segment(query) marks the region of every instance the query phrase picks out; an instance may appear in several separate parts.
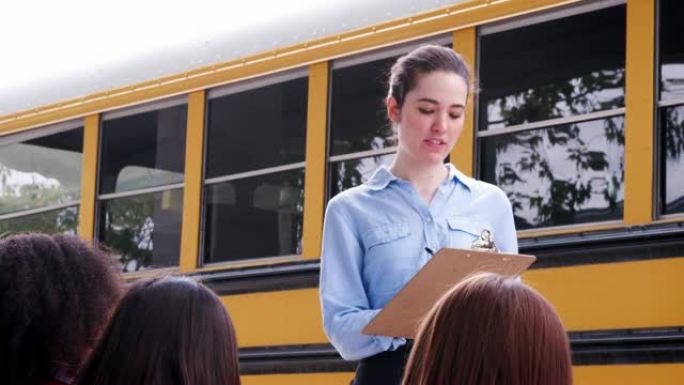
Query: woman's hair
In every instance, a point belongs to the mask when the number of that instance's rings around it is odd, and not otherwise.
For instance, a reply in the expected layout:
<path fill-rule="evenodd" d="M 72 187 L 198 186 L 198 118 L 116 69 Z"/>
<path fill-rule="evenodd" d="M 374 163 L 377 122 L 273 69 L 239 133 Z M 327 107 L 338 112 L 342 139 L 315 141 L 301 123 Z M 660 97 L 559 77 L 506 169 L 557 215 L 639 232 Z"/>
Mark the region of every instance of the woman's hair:
<path fill-rule="evenodd" d="M 434 45 L 424 45 L 399 58 L 391 68 L 389 79 L 389 89 L 388 96 L 392 97 L 396 100 L 399 107 L 403 106 L 406 94 L 416 87 L 418 76 L 438 71 L 453 73 L 462 77 L 468 86 L 470 92 L 471 75 L 467 65 L 462 57 L 450 48 Z"/>
<path fill-rule="evenodd" d="M 34 234 L 20 234 L 0 240 L 0 377 L 5 384 L 18 385 L 36 384 L 47 380 L 55 369 L 77 368 L 92 345 L 99 332 L 103 328 L 120 295 L 121 285 L 117 266 L 110 255 L 74 236 Z"/>
<path fill-rule="evenodd" d="M 422 324 L 408 361 L 402 385 L 568 385 L 572 383 L 570 350 L 568 339 L 560 320 L 551 305 L 537 292 L 512 278 L 505 278 L 489 272 L 471 277 L 459 284 L 438 301 Z"/>
<path fill-rule="evenodd" d="M 122 299 L 112 318 L 111 322 L 78 378 L 77 384 L 91 385 L 240 385 L 236 337 L 230 317 L 219 299 L 210 289 L 188 278 L 166 277 L 136 282 Z"/>

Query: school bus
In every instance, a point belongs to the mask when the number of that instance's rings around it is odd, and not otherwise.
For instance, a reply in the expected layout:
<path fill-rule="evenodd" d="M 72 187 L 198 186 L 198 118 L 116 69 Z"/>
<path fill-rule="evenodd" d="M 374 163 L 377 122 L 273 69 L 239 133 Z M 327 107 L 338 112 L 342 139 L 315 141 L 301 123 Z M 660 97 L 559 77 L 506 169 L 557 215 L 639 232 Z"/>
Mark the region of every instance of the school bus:
<path fill-rule="evenodd" d="M 676 0 L 612 0 L 590 1 L 546 0 L 472 0 L 441 2 L 422 0 L 409 3 L 370 1 L 345 11 L 315 14 L 317 33 L 306 34 L 290 19 L 272 26 L 254 25 L 261 36 L 274 36 L 270 42 L 212 60 L 195 60 L 173 74 L 160 76 L 140 68 L 144 81 L 127 83 L 125 76 L 103 89 L 73 87 L 76 96 L 54 100 L 43 98 L 30 107 L 12 107 L 9 97 L 0 98 L 0 234 L 27 231 L 68 232 L 101 242 L 121 259 L 124 274 L 132 279 L 165 271 L 195 276 L 218 292 L 235 321 L 244 384 L 348 384 L 356 363 L 342 361 L 322 332 L 317 286 L 325 202 L 338 192 L 364 181 L 380 165 L 390 163 L 396 150 L 396 139 L 383 114 L 384 78 L 391 61 L 421 43 L 449 45 L 466 57 L 475 73 L 479 90 L 471 99 L 463 134 L 449 158 L 464 173 L 501 186 L 513 204 L 521 252 L 537 255 L 538 260 L 522 278 L 553 302 L 568 330 L 573 354 L 573 371 L 576 384 L 681 384 L 684 377 L 684 48 L 684 4 Z M 234 43 L 250 47 L 248 30 Z M 179 50 L 187 59 L 198 53 Z"/>

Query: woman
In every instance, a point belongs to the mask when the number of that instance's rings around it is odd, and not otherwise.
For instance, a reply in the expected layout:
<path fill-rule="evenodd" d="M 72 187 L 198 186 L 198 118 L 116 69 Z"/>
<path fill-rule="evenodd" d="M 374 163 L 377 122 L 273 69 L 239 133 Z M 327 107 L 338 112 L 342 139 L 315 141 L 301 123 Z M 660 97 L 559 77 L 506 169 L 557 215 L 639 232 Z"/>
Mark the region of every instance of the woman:
<path fill-rule="evenodd" d="M 438 46 L 423 46 L 400 58 L 391 69 L 388 96 L 386 100 L 387 114 L 398 134 L 398 148 L 396 158 L 389 168 L 382 167 L 364 184 L 338 194 L 329 202 L 325 217 L 320 286 L 324 328 L 328 337 L 345 360 L 360 360 L 355 379 L 356 385 L 375 384 L 399 384 L 408 350 L 406 339 L 387 336 L 366 336 L 361 331 L 366 325 L 430 258 L 432 253 L 444 247 L 468 248 L 484 229 L 490 231 L 499 250 L 514 253 L 518 251 L 511 206 L 505 194 L 495 186 L 467 177 L 450 164 L 443 163 L 460 135 L 463 127 L 466 102 L 471 91 L 469 70 L 463 59 L 451 49 Z"/>
<path fill-rule="evenodd" d="M 111 256 L 75 236 L 34 234 L 21 234 L 0 240 L 0 375 L 2 384 L 15 385 L 66 385 L 71 383 L 79 367 L 106 323 L 121 293 L 121 284 L 118 267 Z"/>
<path fill-rule="evenodd" d="M 236 339 L 231 320 L 220 300 L 210 289 L 188 278 L 167 277 L 136 282 L 122 300 L 101 340 L 79 376 L 78 385 L 240 385 Z"/>
<path fill-rule="evenodd" d="M 403 385 L 568 385 L 572 383 L 570 350 L 566 333 L 552 306 L 537 292 L 516 280 L 488 273 L 471 277 L 457 285 L 436 304 L 422 323 L 407 365 Z"/>

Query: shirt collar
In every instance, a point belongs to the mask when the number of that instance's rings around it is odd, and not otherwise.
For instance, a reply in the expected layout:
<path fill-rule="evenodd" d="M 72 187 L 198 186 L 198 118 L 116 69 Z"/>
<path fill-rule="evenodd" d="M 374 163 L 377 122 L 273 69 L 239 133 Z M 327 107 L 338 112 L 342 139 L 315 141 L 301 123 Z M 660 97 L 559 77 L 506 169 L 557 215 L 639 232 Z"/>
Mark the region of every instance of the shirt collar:
<path fill-rule="evenodd" d="M 385 188 L 393 181 L 398 179 L 398 177 L 394 176 L 386 166 L 381 165 L 373 174 L 365 184 L 371 189 L 377 191 Z M 468 190 L 472 191 L 475 180 L 467 176 L 454 167 L 451 163 L 447 163 L 447 167 L 449 171 L 448 180 L 450 181 L 461 182 Z"/>
<path fill-rule="evenodd" d="M 388 186 L 391 181 L 399 179 L 393 175 L 385 165 L 381 165 L 373 174 L 366 183 L 369 188 L 376 191 L 381 190 Z"/>
<path fill-rule="evenodd" d="M 447 167 L 449 171 L 448 181 L 454 180 L 461 183 L 471 191 L 472 191 L 474 186 L 475 180 L 472 178 L 467 176 L 460 171 L 451 163 L 447 163 Z"/>

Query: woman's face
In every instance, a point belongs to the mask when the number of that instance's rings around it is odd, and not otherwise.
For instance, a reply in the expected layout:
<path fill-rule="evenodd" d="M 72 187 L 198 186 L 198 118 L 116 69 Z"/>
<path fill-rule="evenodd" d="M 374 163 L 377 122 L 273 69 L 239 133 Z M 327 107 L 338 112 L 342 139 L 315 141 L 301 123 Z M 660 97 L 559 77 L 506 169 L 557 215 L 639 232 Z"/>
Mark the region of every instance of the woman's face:
<path fill-rule="evenodd" d="M 393 122 L 398 125 L 399 156 L 407 157 L 411 164 L 429 165 L 442 163 L 453 147 L 461 134 L 464 122 L 465 109 L 468 93 L 468 86 L 462 77 L 454 73 L 442 71 L 437 71 L 426 74 L 418 75 L 415 88 L 406 94 L 403 106 L 399 107 L 394 97 L 389 97 L 387 101 L 388 115 Z"/>

